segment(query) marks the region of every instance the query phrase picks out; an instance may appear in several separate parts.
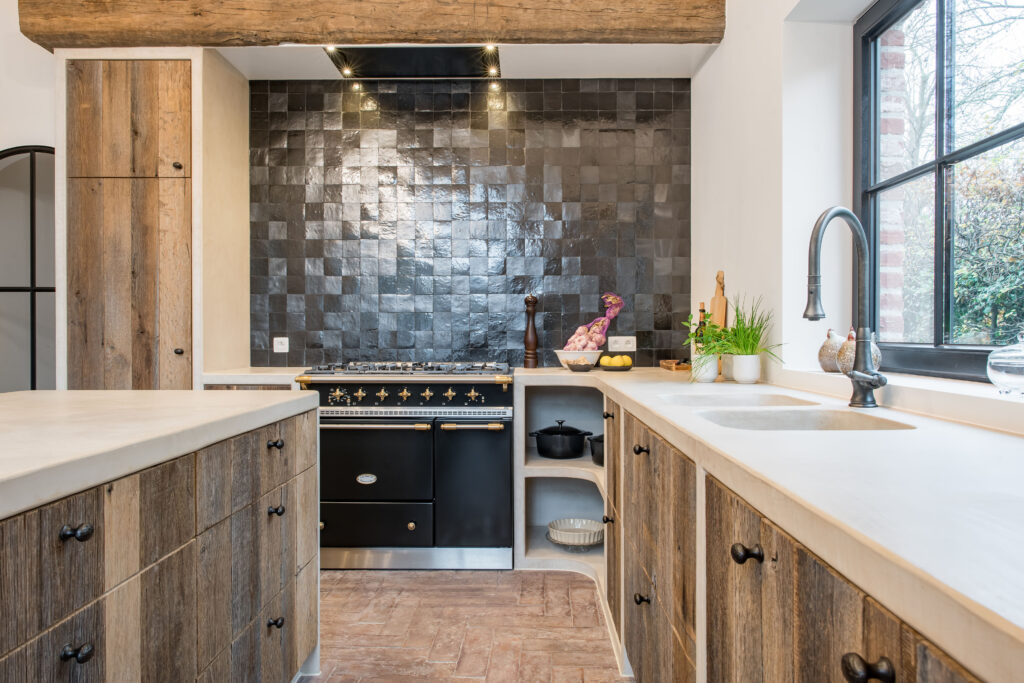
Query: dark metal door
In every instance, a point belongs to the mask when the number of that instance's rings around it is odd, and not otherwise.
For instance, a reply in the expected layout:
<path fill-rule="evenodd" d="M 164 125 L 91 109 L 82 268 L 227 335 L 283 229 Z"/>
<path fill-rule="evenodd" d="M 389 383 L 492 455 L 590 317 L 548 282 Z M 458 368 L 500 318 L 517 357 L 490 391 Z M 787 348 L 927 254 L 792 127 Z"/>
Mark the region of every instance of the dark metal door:
<path fill-rule="evenodd" d="M 325 419 L 321 421 L 321 501 L 430 501 L 434 494 L 433 467 L 432 418 L 422 419 Z"/>
<path fill-rule="evenodd" d="M 440 418 L 436 421 L 434 433 L 436 482 L 434 516 L 436 545 L 440 547 L 511 547 L 513 539 L 512 502 L 511 420 L 449 420 Z"/>

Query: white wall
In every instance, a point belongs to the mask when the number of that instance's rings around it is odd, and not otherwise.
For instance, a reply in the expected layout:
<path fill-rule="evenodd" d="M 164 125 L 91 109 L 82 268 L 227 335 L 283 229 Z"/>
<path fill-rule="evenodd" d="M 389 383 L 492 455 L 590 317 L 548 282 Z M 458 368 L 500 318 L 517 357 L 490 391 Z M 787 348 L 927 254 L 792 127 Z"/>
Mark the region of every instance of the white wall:
<path fill-rule="evenodd" d="M 55 146 L 54 92 L 55 88 L 55 60 L 52 54 L 25 38 L 19 31 L 17 0 L 0 0 L 0 98 L 4 104 L 0 108 L 0 149 L 31 144 Z"/>
<path fill-rule="evenodd" d="M 796 22 L 787 17 L 805 15 L 804 6 L 814 5 L 814 18 L 829 18 L 828 5 L 816 0 L 729 0 L 725 39 L 692 79 L 693 198 L 692 203 L 692 304 L 711 298 L 716 270 L 725 270 L 727 296 L 761 297 L 776 316 L 773 342 L 786 342 L 780 353 L 789 368 L 816 368 L 816 352 L 828 327 L 845 330 L 851 322 L 850 240 L 844 225 L 834 225 L 826 236 L 823 260 L 823 303 L 829 318 L 817 324 L 801 319 L 806 299 L 807 247 L 814 221 L 823 210 L 835 204 L 850 206 L 852 189 L 852 19 L 849 2 L 835 8 L 834 22 Z M 870 0 L 857 0 L 865 8 Z"/>

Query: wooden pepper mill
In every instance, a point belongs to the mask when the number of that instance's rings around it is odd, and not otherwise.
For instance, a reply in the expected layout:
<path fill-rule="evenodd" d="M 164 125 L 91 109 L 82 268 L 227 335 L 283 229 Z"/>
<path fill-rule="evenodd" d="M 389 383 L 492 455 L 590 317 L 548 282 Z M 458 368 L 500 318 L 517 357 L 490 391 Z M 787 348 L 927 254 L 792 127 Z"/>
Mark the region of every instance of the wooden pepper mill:
<path fill-rule="evenodd" d="M 535 324 L 535 315 L 538 299 L 531 294 L 524 298 L 526 309 L 526 327 L 524 337 L 524 345 L 525 349 L 524 360 L 524 368 L 538 368 L 538 356 L 537 351 L 538 339 Z"/>

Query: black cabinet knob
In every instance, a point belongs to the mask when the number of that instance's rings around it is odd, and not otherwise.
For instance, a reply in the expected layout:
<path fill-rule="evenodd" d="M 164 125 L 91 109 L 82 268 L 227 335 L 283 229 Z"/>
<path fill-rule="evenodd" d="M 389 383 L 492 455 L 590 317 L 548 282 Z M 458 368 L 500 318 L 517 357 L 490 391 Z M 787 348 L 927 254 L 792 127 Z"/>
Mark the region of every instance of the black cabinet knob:
<path fill-rule="evenodd" d="M 738 564 L 743 564 L 749 559 L 753 559 L 762 564 L 764 558 L 763 548 L 758 544 L 755 544 L 753 547 L 749 548 L 739 543 L 731 545 L 730 553 L 733 560 Z"/>
<path fill-rule="evenodd" d="M 650 603 L 651 601 L 649 597 L 641 595 L 640 593 L 635 593 L 633 597 L 634 601 L 636 605 L 640 605 L 644 603 Z"/>
<path fill-rule="evenodd" d="M 269 440 L 267 443 L 267 448 L 273 448 L 282 449 L 284 445 L 284 441 L 280 438 L 276 440 Z"/>
<path fill-rule="evenodd" d="M 880 681 L 882 683 L 895 683 L 895 671 L 892 663 L 888 658 L 883 656 L 876 662 L 872 664 L 867 662 L 858 653 L 847 653 L 841 659 L 841 667 L 844 678 L 850 683 L 866 683 L 872 680 Z"/>
<path fill-rule="evenodd" d="M 90 643 L 86 643 L 75 649 L 71 644 L 65 644 L 62 649 L 60 655 L 61 661 L 68 661 L 73 659 L 79 664 L 83 664 L 89 661 L 93 656 L 95 652 L 94 646 Z"/>
<path fill-rule="evenodd" d="M 176 355 L 183 355 L 185 351 L 181 348 L 175 348 L 172 352 Z"/>
<path fill-rule="evenodd" d="M 73 538 L 79 542 L 84 542 L 88 540 L 93 536 L 94 528 L 91 524 L 86 523 L 76 527 L 66 524 L 62 526 L 59 532 L 59 540 L 66 541 Z"/>
<path fill-rule="evenodd" d="M 610 523 L 614 523 L 615 521 L 614 519 L 606 515 L 605 515 L 603 516 L 602 517 L 602 522 L 606 524 Z"/>
<path fill-rule="evenodd" d="M 267 511 L 269 516 L 275 515 L 282 516 L 285 512 L 285 508 L 282 504 L 278 506 L 270 506 Z"/>
<path fill-rule="evenodd" d="M 611 419 L 614 417 L 613 413 L 607 412 L 603 412 L 603 418 L 606 419 Z"/>
<path fill-rule="evenodd" d="M 646 446 L 642 446 L 638 444 L 633 447 L 634 454 L 639 455 L 643 453 L 646 454 L 650 454 L 650 448 Z"/>
<path fill-rule="evenodd" d="M 283 628 L 285 621 L 284 617 L 279 617 L 275 619 L 268 619 L 267 624 L 268 628 L 272 627 L 280 629 Z"/>
<path fill-rule="evenodd" d="M 183 169 L 183 164 L 180 162 L 176 161 L 172 163 L 172 167 L 175 169 L 179 170 Z"/>

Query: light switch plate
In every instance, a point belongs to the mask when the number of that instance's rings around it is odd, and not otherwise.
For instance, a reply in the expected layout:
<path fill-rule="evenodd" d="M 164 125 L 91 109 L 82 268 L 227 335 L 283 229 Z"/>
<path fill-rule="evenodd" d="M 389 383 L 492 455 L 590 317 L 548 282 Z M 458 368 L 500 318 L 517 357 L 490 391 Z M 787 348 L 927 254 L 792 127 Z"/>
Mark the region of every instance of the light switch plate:
<path fill-rule="evenodd" d="M 273 353 L 289 353 L 289 339 L 286 337 L 273 337 Z"/>
<path fill-rule="evenodd" d="M 615 351 L 620 352 L 635 352 L 637 348 L 636 336 L 610 336 L 608 339 L 608 348 L 609 352 Z"/>

